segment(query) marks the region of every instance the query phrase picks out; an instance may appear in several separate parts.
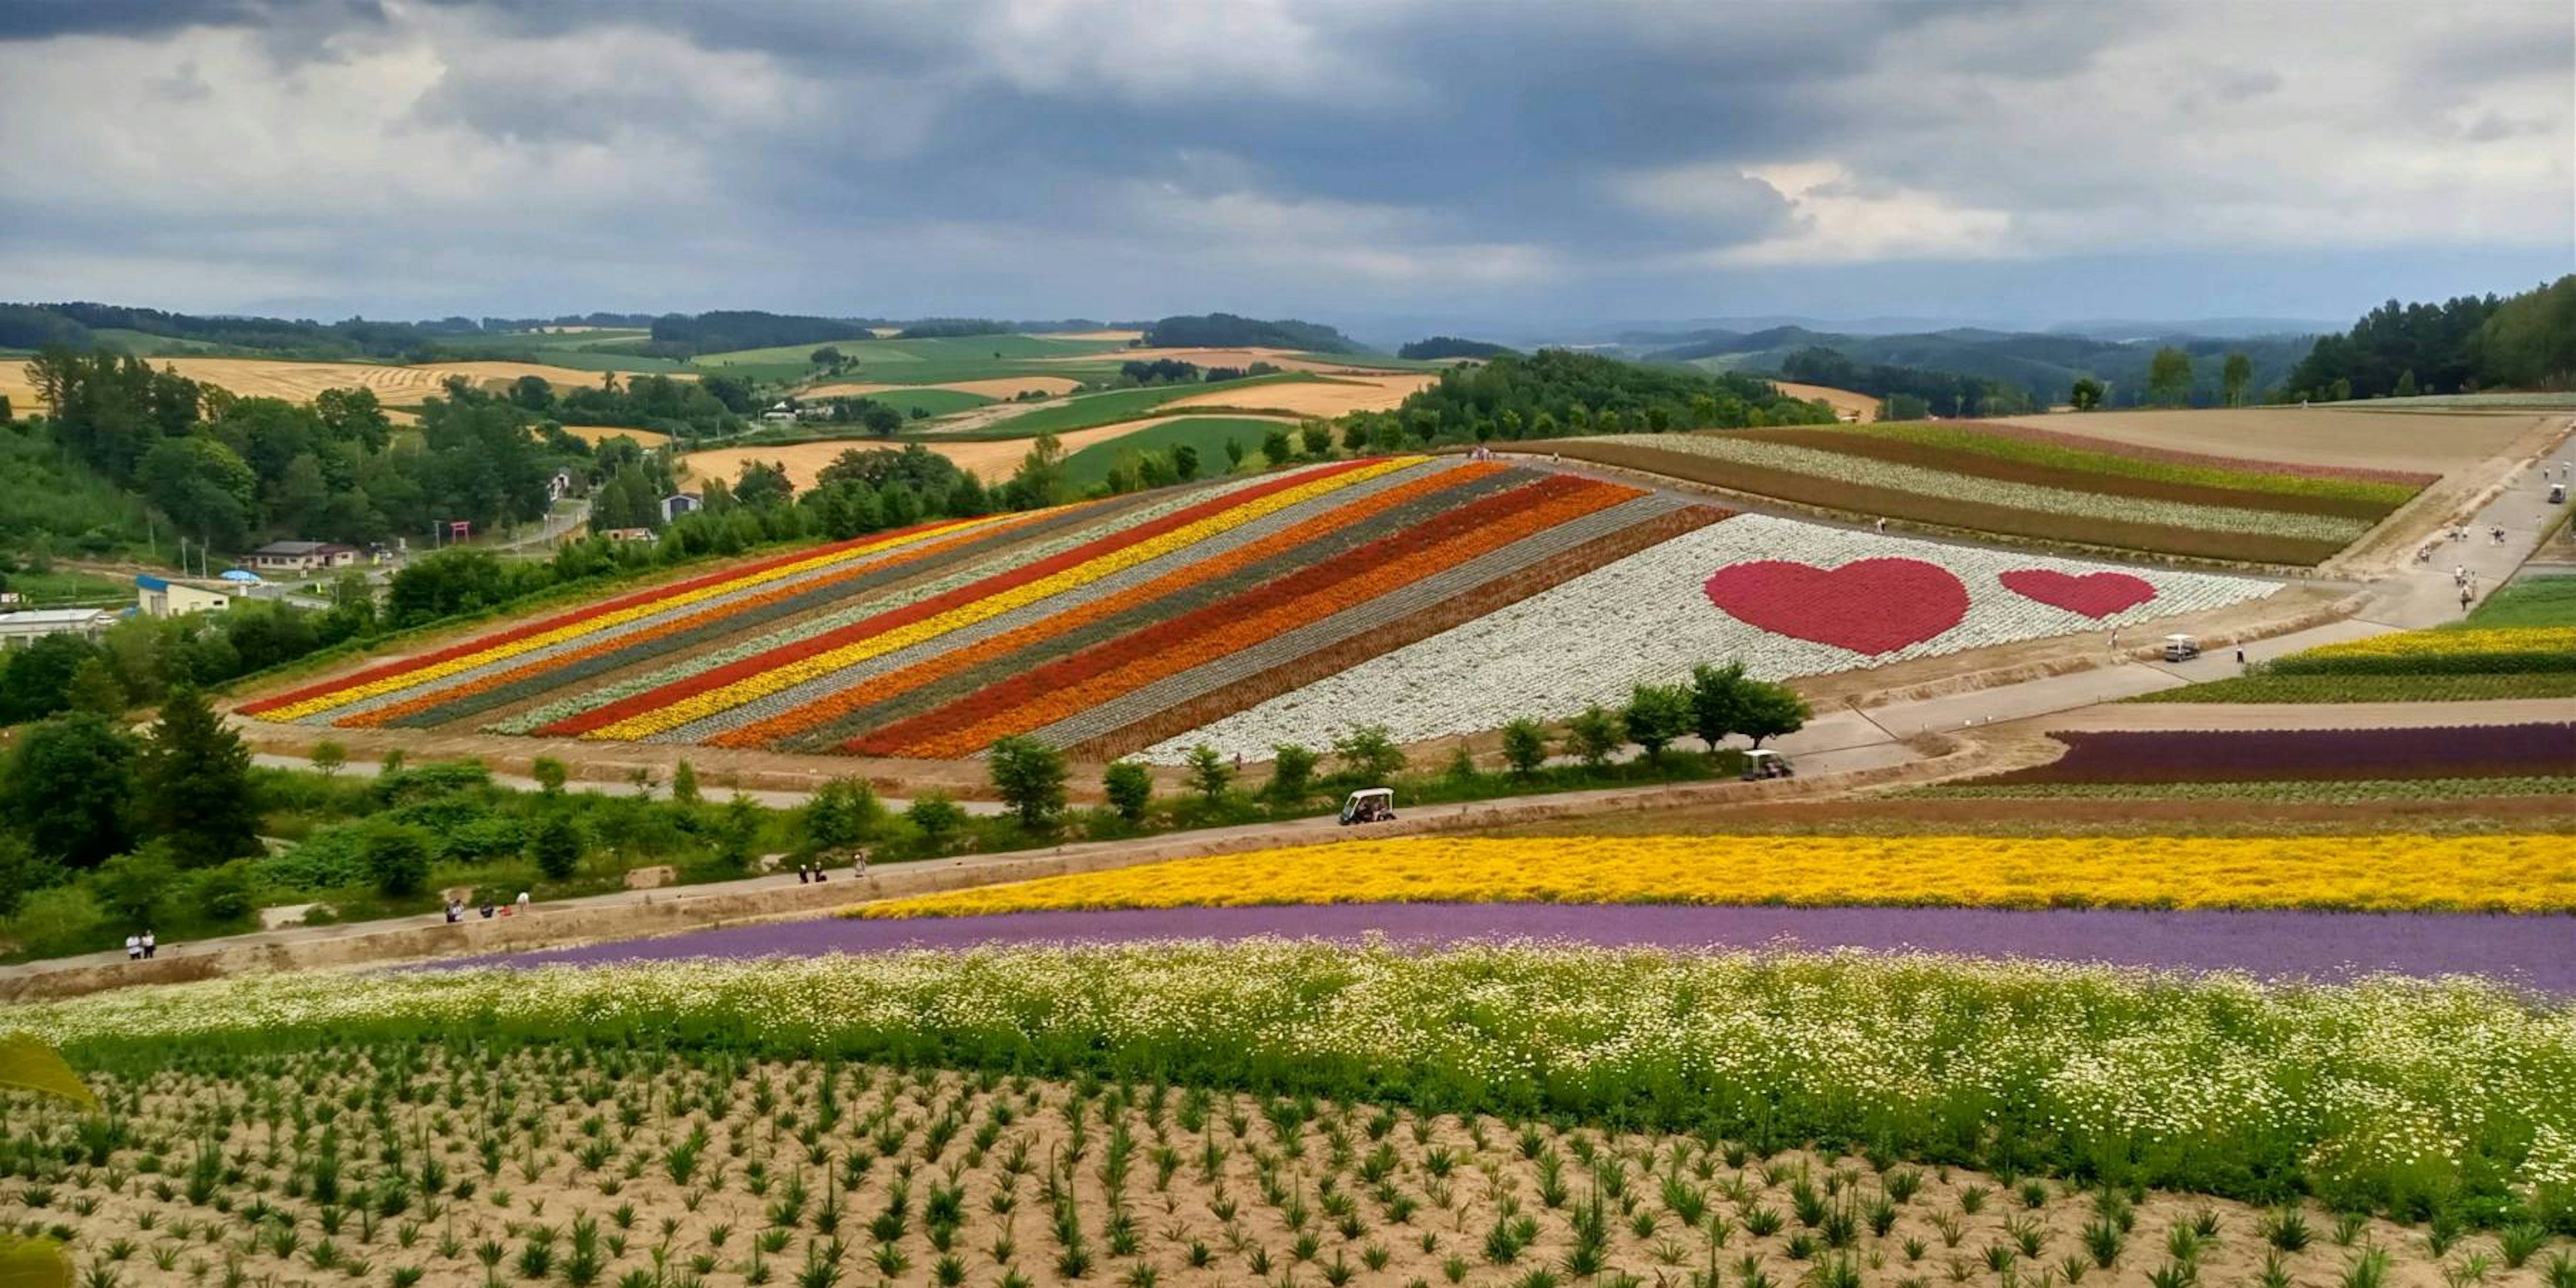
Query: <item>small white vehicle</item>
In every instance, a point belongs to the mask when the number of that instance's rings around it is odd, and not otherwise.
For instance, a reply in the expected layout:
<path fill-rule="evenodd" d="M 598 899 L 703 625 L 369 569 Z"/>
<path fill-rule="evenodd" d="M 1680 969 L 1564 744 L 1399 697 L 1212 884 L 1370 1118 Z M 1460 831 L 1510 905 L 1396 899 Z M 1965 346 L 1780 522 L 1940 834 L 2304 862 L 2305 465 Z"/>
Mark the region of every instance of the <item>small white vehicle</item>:
<path fill-rule="evenodd" d="M 1340 823 L 1344 826 L 1394 820 L 1392 789 L 1380 787 L 1353 791 L 1347 798 L 1340 813 Z"/>
<path fill-rule="evenodd" d="M 2550 488 L 2547 499 L 2548 504 L 2556 505 L 2565 504 L 2567 500 L 2567 483 L 2553 483 Z"/>
<path fill-rule="evenodd" d="M 1795 777 L 1795 768 L 1790 758 L 1777 751 L 1766 749 L 1752 749 L 1745 754 L 1744 768 L 1741 777 L 1744 782 Z"/>
<path fill-rule="evenodd" d="M 2163 659 L 2169 662 L 2179 662 L 2195 659 L 2201 655 L 2201 647 L 2194 636 L 2183 634 L 2173 634 L 2165 638 L 2162 648 Z"/>

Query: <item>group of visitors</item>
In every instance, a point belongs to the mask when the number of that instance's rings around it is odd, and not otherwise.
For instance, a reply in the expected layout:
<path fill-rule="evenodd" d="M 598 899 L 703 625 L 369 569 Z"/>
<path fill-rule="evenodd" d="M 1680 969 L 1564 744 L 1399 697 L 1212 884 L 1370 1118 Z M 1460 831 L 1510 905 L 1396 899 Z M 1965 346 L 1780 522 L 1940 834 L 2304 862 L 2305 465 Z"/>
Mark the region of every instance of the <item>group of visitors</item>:
<path fill-rule="evenodd" d="M 507 918 L 513 915 L 524 915 L 530 910 L 531 896 L 528 891 L 522 890 L 511 905 L 497 907 L 489 898 L 485 898 L 478 907 L 479 916 L 486 920 L 494 919 L 496 915 Z M 465 904 L 460 898 L 450 897 L 445 906 L 445 919 L 448 924 L 461 924 L 465 919 Z"/>
<path fill-rule="evenodd" d="M 818 859 L 810 862 L 799 861 L 797 873 L 800 884 L 820 883 L 829 879 L 824 863 Z M 855 878 L 865 875 L 867 864 L 866 854 L 862 853 L 853 857 L 851 875 Z"/>
<path fill-rule="evenodd" d="M 129 961 L 155 958 L 157 951 L 157 940 L 154 932 L 148 928 L 138 934 L 129 934 L 125 942 L 126 953 Z"/>

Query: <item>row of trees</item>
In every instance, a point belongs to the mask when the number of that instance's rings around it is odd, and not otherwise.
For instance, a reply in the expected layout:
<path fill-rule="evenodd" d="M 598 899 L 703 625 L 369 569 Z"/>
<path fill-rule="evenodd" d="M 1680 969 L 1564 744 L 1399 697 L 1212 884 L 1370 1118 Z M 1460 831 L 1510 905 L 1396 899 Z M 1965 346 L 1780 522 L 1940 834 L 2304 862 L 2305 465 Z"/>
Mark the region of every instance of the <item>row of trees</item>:
<path fill-rule="evenodd" d="M 1882 420 L 1921 420 L 1934 413 L 1955 417 L 1987 417 L 2028 413 L 2037 409 L 2028 391 L 2012 383 L 1914 367 L 1861 362 L 1828 347 L 1812 346 L 1784 359 L 1779 370 L 1785 379 L 1868 394 L 1882 399 Z"/>
<path fill-rule="evenodd" d="M 2460 296 L 2437 304 L 2388 301 L 2365 315 L 2346 334 L 2323 337 L 2283 383 L 2291 397 L 2330 400 L 2498 389 L 2551 389 L 2576 385 L 2576 273 L 2515 296 Z"/>
<path fill-rule="evenodd" d="M 1637 684 L 1626 704 L 1615 709 L 1597 703 L 1565 722 L 1561 737 L 1538 719 L 1515 719 L 1502 730 L 1502 758 L 1513 780 L 1529 780 L 1560 753 L 1573 757 L 1587 771 L 1600 772 L 1629 744 L 1639 747 L 1649 765 L 1661 767 L 1675 742 L 1696 735 L 1713 756 L 1730 736 L 1746 736 L 1755 744 L 1799 730 L 1811 714 L 1804 700 L 1786 686 L 1747 677 L 1742 663 L 1697 666 L 1687 684 Z M 1321 755 L 1297 743 L 1272 747 L 1272 776 L 1258 796 L 1271 805 L 1293 809 L 1306 805 L 1319 791 L 1389 785 L 1408 769 L 1408 759 L 1383 726 L 1360 726 L 1336 738 L 1331 749 L 1336 772 L 1320 777 Z M 1025 830 L 1051 829 L 1067 805 L 1068 765 L 1062 752 L 1027 737 L 1000 739 L 988 752 L 988 770 L 995 792 Z M 1144 825 L 1155 787 L 1151 773 L 1143 765 L 1122 761 L 1106 767 L 1101 790 L 1115 814 L 1129 826 Z M 1203 809 L 1217 808 L 1235 787 L 1239 771 L 1211 747 L 1201 745 L 1190 750 L 1182 776 Z M 1472 778 L 1478 771 L 1462 745 L 1446 773 L 1452 779 Z"/>

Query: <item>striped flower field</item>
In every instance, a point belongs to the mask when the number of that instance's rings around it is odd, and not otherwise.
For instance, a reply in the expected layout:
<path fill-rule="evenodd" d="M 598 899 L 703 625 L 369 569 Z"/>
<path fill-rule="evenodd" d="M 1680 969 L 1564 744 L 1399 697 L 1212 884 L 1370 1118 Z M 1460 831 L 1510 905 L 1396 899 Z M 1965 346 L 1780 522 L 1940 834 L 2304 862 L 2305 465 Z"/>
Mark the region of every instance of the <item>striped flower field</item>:
<path fill-rule="evenodd" d="M 2271 583 L 1977 551 L 1731 514 L 1672 494 L 1524 466 L 1402 455 L 1342 462 L 1024 513 L 936 523 L 800 551 L 632 593 L 253 701 L 244 716 L 313 726 L 444 730 L 926 759 L 969 758 L 1004 736 L 1028 736 L 1091 760 L 1141 754 L 1164 760 L 1202 736 L 1259 759 L 1276 740 L 1321 745 L 1357 723 L 1390 723 L 1405 740 L 1492 729 L 1518 717 L 1562 718 L 1638 682 L 1676 680 L 1698 662 L 1737 659 L 1767 678 L 1824 673 L 2198 611 L 2270 593 Z M 1402 681 L 1352 692 L 1349 679 L 1397 660 Z M 1510 649 L 1457 646 L 1510 627 Z"/>

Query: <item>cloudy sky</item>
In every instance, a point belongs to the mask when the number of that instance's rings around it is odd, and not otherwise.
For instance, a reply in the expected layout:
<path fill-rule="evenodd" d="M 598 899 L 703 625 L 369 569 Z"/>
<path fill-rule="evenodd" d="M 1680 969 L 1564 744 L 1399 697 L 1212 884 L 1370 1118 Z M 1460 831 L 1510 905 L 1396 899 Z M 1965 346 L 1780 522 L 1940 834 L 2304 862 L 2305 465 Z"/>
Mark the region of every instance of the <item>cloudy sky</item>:
<path fill-rule="evenodd" d="M 2001 319 L 2347 317 L 2379 299 L 2519 288 L 2576 268 L 2576 12 L 2567 0 L 2302 3 L 1552 3 L 1547 0 L 964 0 L 856 5 L 809 0 L 195 0 L 0 0 L 0 298 L 93 298 L 182 309 L 385 316 L 754 307 L 847 314 L 1137 317 L 1213 309 L 1346 320 L 1401 317 L 1513 324 L 1777 314 Z"/>

